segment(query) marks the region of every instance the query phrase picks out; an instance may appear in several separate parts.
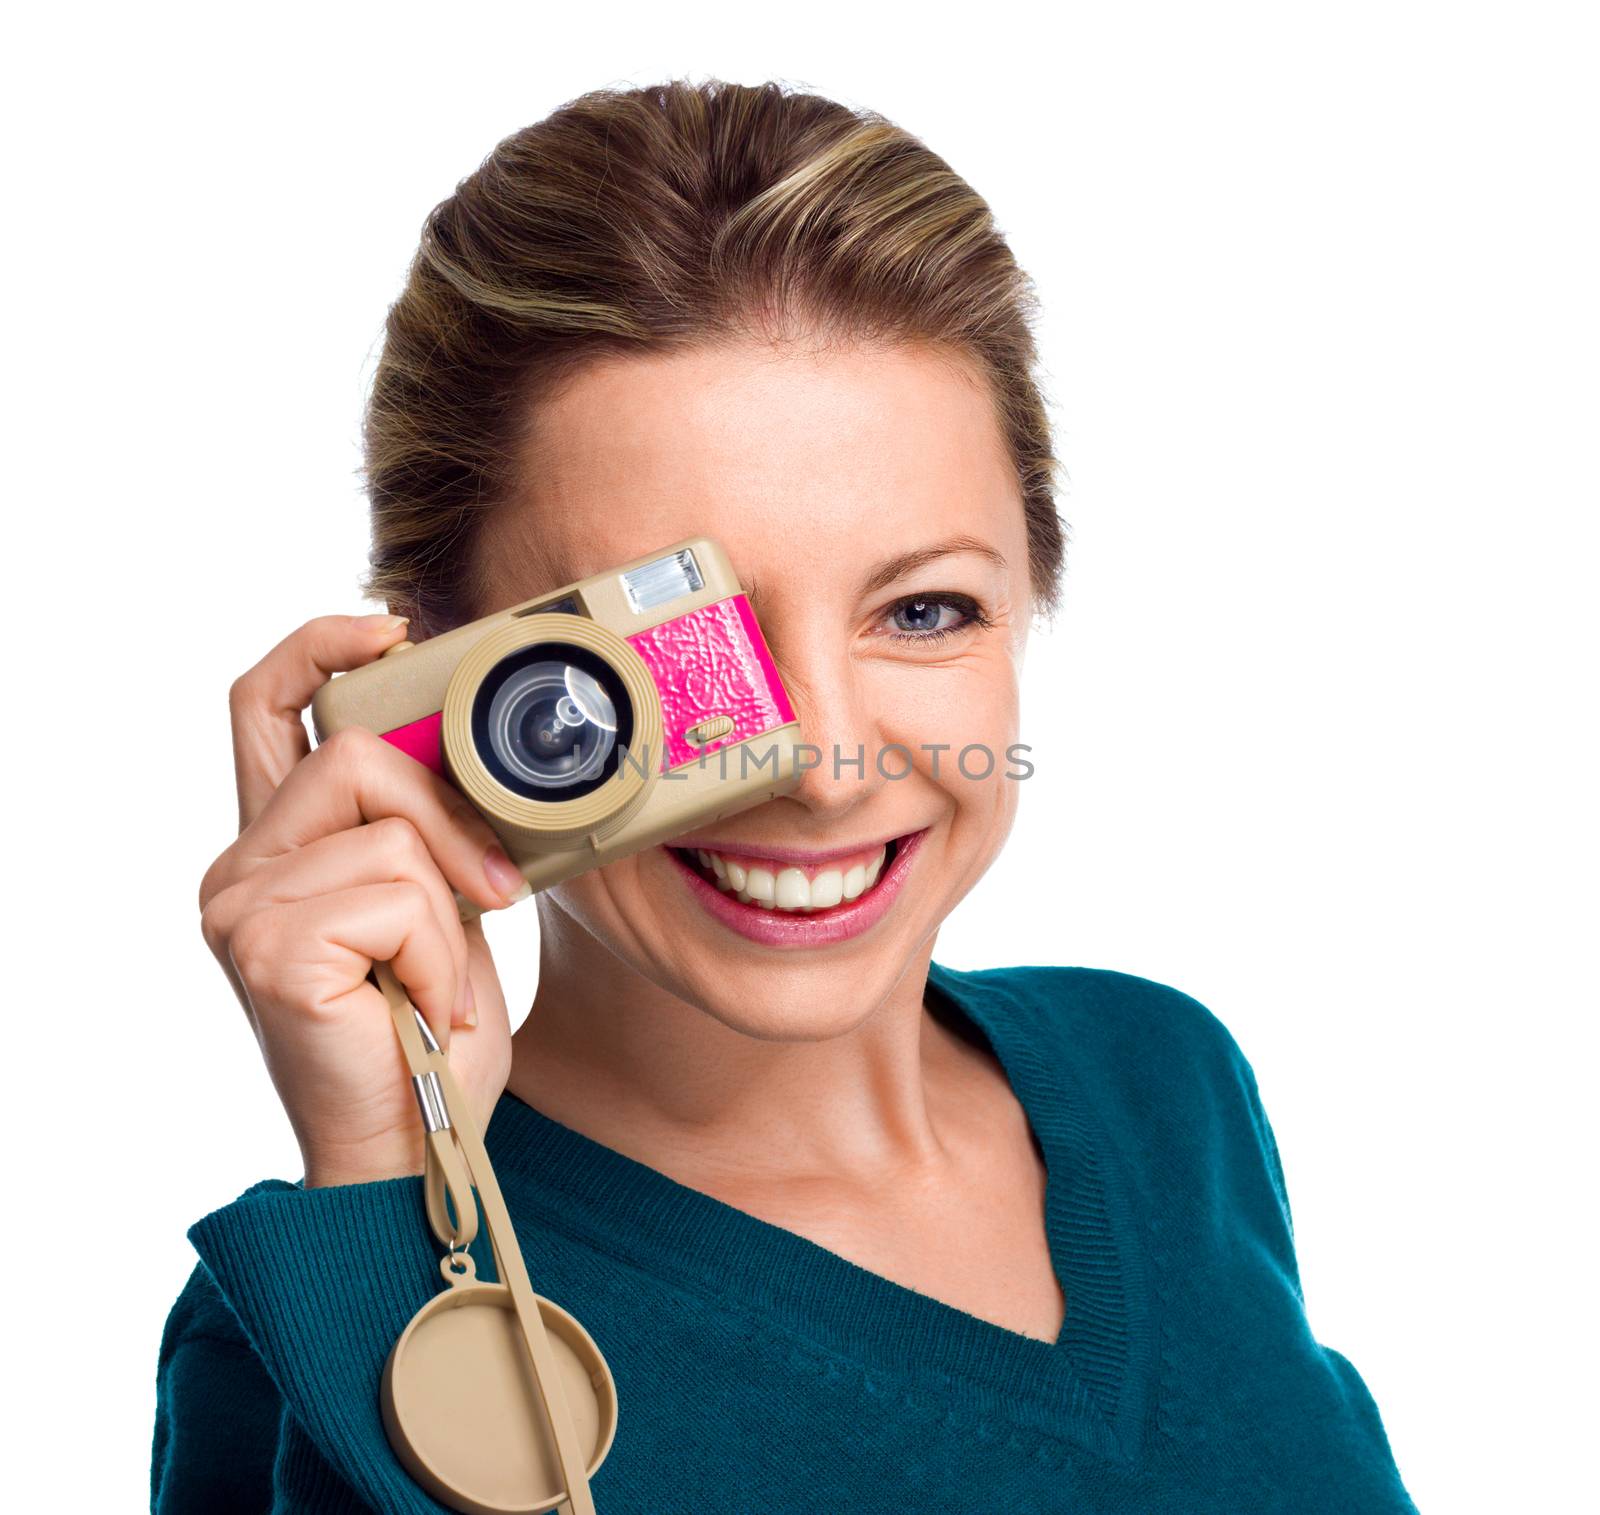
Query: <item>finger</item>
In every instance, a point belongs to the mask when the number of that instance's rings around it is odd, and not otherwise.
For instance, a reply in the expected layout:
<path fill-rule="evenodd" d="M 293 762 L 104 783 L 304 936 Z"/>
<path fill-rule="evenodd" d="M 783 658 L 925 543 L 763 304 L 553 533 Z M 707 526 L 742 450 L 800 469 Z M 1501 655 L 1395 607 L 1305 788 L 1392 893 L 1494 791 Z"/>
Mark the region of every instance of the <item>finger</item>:
<path fill-rule="evenodd" d="M 213 896 L 202 914 L 202 932 L 218 959 L 227 958 L 227 944 L 241 920 L 266 907 L 331 894 L 367 884 L 408 881 L 426 890 L 456 967 L 458 1009 L 465 1005 L 469 960 L 466 940 L 456 900 L 415 828 L 402 817 L 391 817 L 321 838 L 306 846 L 272 857 L 247 873 L 237 883 Z"/>
<path fill-rule="evenodd" d="M 369 616 L 328 615 L 309 620 L 277 644 L 229 687 L 229 702 L 241 831 L 258 815 L 273 792 L 311 747 L 301 715 L 315 692 L 336 673 L 365 665 L 398 641 L 404 618 L 381 615 Z"/>
<path fill-rule="evenodd" d="M 295 986 L 281 982 L 286 956 L 280 944 L 291 941 L 299 944 L 292 971 L 297 981 L 320 964 L 341 987 L 304 1008 L 340 1013 L 344 999 L 364 982 L 373 962 L 387 960 L 414 1005 L 421 1011 L 442 1047 L 447 1047 L 455 1004 L 457 978 L 454 959 L 425 890 L 407 881 L 367 885 L 268 907 L 246 918 L 233 935 L 231 950 L 237 970 L 255 999 L 294 1002 Z M 306 943 L 318 943 L 322 951 L 307 951 Z"/>
<path fill-rule="evenodd" d="M 476 1023 L 491 1025 L 504 1033 L 510 1030 L 506 1001 L 491 947 L 484 933 L 484 917 L 478 916 L 462 924 L 467 953 L 467 975 L 475 997 Z"/>
<path fill-rule="evenodd" d="M 337 733 L 291 770 L 257 817 L 214 864 L 208 887 L 225 887 L 265 860 L 335 833 L 389 817 L 402 816 L 416 828 L 437 866 L 452 887 L 485 909 L 499 909 L 527 891 L 521 875 L 508 860 L 493 829 L 456 789 L 430 769 L 365 728 L 351 727 Z M 504 870 L 498 879 L 488 868 Z"/>

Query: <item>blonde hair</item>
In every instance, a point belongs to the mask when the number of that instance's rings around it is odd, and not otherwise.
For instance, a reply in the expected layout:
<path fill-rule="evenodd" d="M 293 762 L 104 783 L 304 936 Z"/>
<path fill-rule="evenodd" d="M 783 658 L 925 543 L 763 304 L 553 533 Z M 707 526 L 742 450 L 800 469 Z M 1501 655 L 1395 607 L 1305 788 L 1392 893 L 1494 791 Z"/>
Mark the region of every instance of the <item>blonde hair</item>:
<path fill-rule="evenodd" d="M 414 635 L 434 633 L 484 613 L 472 575 L 474 541 L 486 514 L 521 493 L 535 402 L 591 357 L 646 352 L 807 325 L 849 339 L 929 342 L 963 355 L 987 378 L 1024 509 L 1034 607 L 1047 615 L 1056 606 L 1066 537 L 1054 504 L 1056 465 L 1031 330 L 1036 298 L 980 196 L 920 140 L 878 115 L 773 83 L 752 87 L 714 81 L 591 91 L 507 138 L 428 215 L 402 292 L 392 306 L 363 422 L 364 476 L 371 510 L 372 548 L 364 592 L 413 617 Z"/>

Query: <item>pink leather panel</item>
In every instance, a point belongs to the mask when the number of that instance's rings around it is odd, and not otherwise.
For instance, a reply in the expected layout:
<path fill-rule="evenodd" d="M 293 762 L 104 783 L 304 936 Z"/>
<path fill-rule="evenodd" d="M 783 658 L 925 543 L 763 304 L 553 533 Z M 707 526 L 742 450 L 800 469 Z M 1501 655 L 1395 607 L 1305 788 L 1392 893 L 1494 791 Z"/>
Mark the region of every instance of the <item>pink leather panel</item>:
<path fill-rule="evenodd" d="M 738 594 L 626 638 L 648 665 L 661 695 L 667 767 L 675 767 L 725 745 L 745 741 L 792 721 L 794 714 L 745 595 Z M 724 713 L 734 720 L 733 731 L 699 749 L 684 740 L 684 731 L 707 718 Z M 651 753 L 648 761 L 658 765 L 661 756 Z"/>

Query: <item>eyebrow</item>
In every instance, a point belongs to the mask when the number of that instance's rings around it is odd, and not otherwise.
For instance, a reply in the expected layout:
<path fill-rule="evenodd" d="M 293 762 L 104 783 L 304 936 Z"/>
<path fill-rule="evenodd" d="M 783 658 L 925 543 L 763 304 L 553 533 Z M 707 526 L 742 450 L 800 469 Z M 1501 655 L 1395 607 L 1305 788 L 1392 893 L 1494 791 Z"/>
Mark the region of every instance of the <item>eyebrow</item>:
<path fill-rule="evenodd" d="M 988 559 L 1004 569 L 1008 566 L 1004 557 L 991 545 L 976 537 L 962 534 L 928 546 L 914 549 L 882 561 L 869 572 L 863 581 L 861 594 L 869 595 L 887 587 L 899 579 L 932 562 L 947 556 L 964 553 L 973 553 Z"/>
<path fill-rule="evenodd" d="M 971 552 L 987 559 L 1004 569 L 1009 567 L 1003 555 L 994 547 L 978 538 L 962 534 L 928 546 L 912 550 L 883 561 L 871 570 L 863 582 L 860 593 L 864 596 L 875 593 L 927 564 L 947 556 Z M 756 579 L 752 576 L 745 581 L 745 597 L 759 616 L 762 612 L 761 605 L 763 597 Z"/>

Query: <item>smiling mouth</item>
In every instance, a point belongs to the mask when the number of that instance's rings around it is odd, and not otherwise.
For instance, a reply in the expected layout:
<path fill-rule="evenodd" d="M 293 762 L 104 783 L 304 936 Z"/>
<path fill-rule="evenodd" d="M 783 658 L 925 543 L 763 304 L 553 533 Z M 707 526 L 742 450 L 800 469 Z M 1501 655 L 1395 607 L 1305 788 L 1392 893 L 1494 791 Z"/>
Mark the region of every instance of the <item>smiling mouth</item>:
<path fill-rule="evenodd" d="M 725 896 L 756 911 L 767 911 L 777 915 L 826 916 L 871 896 L 891 869 L 907 837 L 896 837 L 876 849 L 820 865 L 799 866 L 775 860 L 703 849 L 665 848 L 681 865 Z"/>

